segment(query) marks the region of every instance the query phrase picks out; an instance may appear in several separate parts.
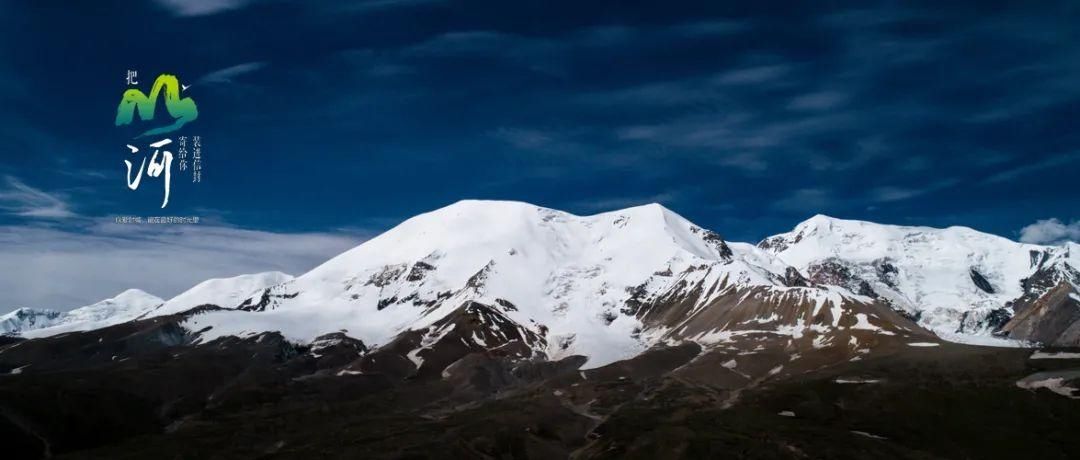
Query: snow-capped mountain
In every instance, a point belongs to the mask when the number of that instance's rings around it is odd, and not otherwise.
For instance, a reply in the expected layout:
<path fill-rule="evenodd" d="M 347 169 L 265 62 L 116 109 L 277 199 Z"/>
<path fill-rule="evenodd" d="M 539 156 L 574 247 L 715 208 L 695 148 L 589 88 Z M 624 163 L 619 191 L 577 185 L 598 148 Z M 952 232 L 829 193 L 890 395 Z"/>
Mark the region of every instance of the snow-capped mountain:
<path fill-rule="evenodd" d="M 162 299 L 137 289 L 129 289 L 112 298 L 89 305 L 58 314 L 50 321 L 24 325 L 16 331 L 9 331 L 25 337 L 42 337 L 69 332 L 95 329 L 136 319 L 163 303 Z M 11 314 L 19 314 L 18 310 Z"/>
<path fill-rule="evenodd" d="M 179 313 L 198 306 L 210 304 L 224 308 L 236 308 L 245 300 L 257 292 L 271 286 L 286 282 L 292 279 L 291 275 L 275 271 L 241 275 L 228 278 L 217 278 L 204 281 L 184 292 L 170 299 L 147 314 L 148 317 L 159 316 Z"/>
<path fill-rule="evenodd" d="M 208 303 L 222 309 L 189 314 L 183 325 L 203 343 L 225 336 L 250 336 L 273 330 L 298 343 L 312 343 L 336 333 L 386 355 L 379 361 L 421 370 L 459 355 L 463 349 L 559 359 L 571 355 L 587 355 L 590 367 L 632 357 L 655 345 L 689 340 L 707 346 L 750 346 L 766 340 L 791 350 L 839 347 L 856 354 L 880 344 L 932 338 L 926 327 L 948 340 L 992 342 L 991 332 L 1014 339 L 1068 345 L 1080 332 L 1077 261 L 1080 251 L 1076 245 L 1053 247 L 1024 244 L 965 228 L 900 227 L 816 216 L 798 225 L 793 231 L 766 239 L 757 245 L 730 242 L 657 204 L 581 217 L 520 202 L 464 201 L 415 217 L 296 278 L 276 272 L 208 280 L 166 302 L 150 296 L 121 309 L 116 299 L 61 315 L 23 312 L 24 321 L 49 327 L 19 330 L 23 336 L 35 337 L 184 312 Z"/>
<path fill-rule="evenodd" d="M 1003 327 L 1013 314 L 1059 285 L 1074 291 L 1080 282 L 1080 274 L 1074 268 L 1080 266 L 1080 246 L 1071 243 L 1061 247 L 1044 246 L 1020 243 L 964 227 L 937 228 L 884 225 L 859 221 L 837 219 L 819 215 L 800 223 L 793 231 L 765 239 L 758 245 L 801 271 L 811 282 L 843 286 L 855 293 L 882 299 L 940 335 L 963 341 L 973 336 L 986 336 Z"/>
<path fill-rule="evenodd" d="M 44 309 L 19 308 L 0 317 L 0 335 L 4 335 L 17 334 L 26 330 L 41 328 L 56 324 L 57 320 L 64 314 L 60 311 Z"/>
<path fill-rule="evenodd" d="M 199 284 L 167 301 L 137 289 L 130 289 L 112 298 L 64 312 L 54 310 L 21 308 L 0 317 L 0 334 L 11 335 L 20 335 L 28 338 L 49 336 L 69 332 L 96 329 L 138 319 L 174 314 L 207 304 L 225 308 L 235 308 L 246 298 L 268 287 L 291 280 L 292 276 L 279 272 L 266 272 L 226 278 L 210 279 Z"/>
<path fill-rule="evenodd" d="M 827 334 L 852 328 L 893 334 L 917 329 L 889 311 L 871 299 L 840 288 L 808 285 L 800 274 L 771 253 L 749 244 L 727 243 L 718 234 L 695 225 L 662 206 L 654 204 L 583 217 L 518 202 L 464 201 L 411 219 L 299 277 L 267 289 L 242 303 L 239 311 L 217 311 L 193 316 L 184 326 L 203 333 L 203 339 L 280 330 L 289 339 L 308 343 L 324 333 L 342 331 L 372 347 L 391 343 L 410 331 L 420 331 L 422 337 L 409 340 L 415 347 L 405 352 L 412 360 L 445 339 L 461 321 L 445 319 L 457 314 L 501 324 L 500 331 L 520 330 L 485 338 L 473 333 L 454 338 L 485 349 L 497 349 L 525 339 L 534 351 L 553 359 L 573 354 L 588 355 L 591 367 L 630 357 L 661 341 L 685 339 L 716 343 L 749 334 L 769 334 L 820 345 L 833 339 Z"/>

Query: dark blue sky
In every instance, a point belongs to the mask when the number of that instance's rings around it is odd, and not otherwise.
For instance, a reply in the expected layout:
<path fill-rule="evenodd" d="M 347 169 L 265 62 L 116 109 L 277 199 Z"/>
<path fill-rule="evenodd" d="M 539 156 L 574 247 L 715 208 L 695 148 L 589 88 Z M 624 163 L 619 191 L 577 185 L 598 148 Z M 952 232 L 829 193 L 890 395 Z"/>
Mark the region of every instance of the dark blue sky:
<path fill-rule="evenodd" d="M 8 1 L 0 4 L 0 162 L 0 224 L 87 228 L 85 222 L 121 215 L 197 215 L 229 226 L 276 232 L 376 232 L 416 213 L 468 197 L 521 200 L 582 214 L 656 201 L 732 239 L 755 241 L 817 213 L 890 223 L 969 226 L 1015 238 L 1023 226 L 1052 217 L 1069 224 L 1080 217 L 1076 179 L 1080 170 L 1080 39 L 1077 3 L 929 2 L 558 2 L 383 0 L 367 2 L 209 0 L 138 2 Z M 161 183 L 148 180 L 134 193 L 124 186 L 125 139 L 112 124 L 128 68 L 137 70 L 144 90 L 159 72 L 177 73 L 199 105 L 200 117 L 184 131 L 204 137 L 204 182 L 191 185 L 176 170 L 169 208 L 160 212 Z"/>

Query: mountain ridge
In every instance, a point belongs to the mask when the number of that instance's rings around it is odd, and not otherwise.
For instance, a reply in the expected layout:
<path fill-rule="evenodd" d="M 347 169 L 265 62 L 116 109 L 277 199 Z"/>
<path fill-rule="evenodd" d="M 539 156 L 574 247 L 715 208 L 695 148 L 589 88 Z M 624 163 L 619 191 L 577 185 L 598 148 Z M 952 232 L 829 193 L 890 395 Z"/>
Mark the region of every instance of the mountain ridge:
<path fill-rule="evenodd" d="M 781 235 L 764 246 L 731 242 L 660 207 L 643 207 L 583 217 L 526 204 L 492 205 L 474 202 L 421 215 L 295 278 L 273 273 L 200 284 L 170 308 L 153 307 L 137 318 L 97 329 L 32 338 L 0 337 L 0 430 L 13 440 L 7 450 L 28 459 L 72 452 L 94 458 L 146 458 L 168 451 L 191 457 L 249 458 L 270 455 L 304 458 L 336 453 L 345 458 L 693 458 L 734 453 L 755 458 L 989 458 L 997 456 L 1071 458 L 1077 450 L 1080 347 L 1069 343 L 1079 335 L 1071 247 L 1024 252 L 960 232 L 863 228 L 852 234 L 837 222 L 826 230 Z M 933 304 L 959 288 L 985 303 L 1020 292 L 999 325 L 961 335 L 1039 349 L 974 346 L 923 326 L 951 319 L 963 324 L 961 307 L 936 312 Z M 830 257 L 833 244 L 861 249 L 848 260 Z M 915 292 L 929 276 L 948 290 Z M 249 281 L 271 285 L 237 297 Z M 913 315 L 898 300 L 921 301 Z M 201 303 L 220 293 L 219 305 Z M 994 270 L 1020 265 L 1017 273 Z M 972 272 L 971 259 L 984 263 Z"/>
<path fill-rule="evenodd" d="M 787 318 L 787 324 L 764 322 L 769 333 L 792 337 L 811 329 L 823 306 L 829 306 L 825 320 L 834 328 L 876 299 L 842 287 L 829 289 L 830 283 L 809 282 L 803 272 L 756 245 L 726 242 L 718 233 L 699 227 L 663 206 L 654 204 L 583 216 L 518 202 L 466 200 L 415 217 L 282 285 L 274 286 L 246 302 L 257 315 L 218 310 L 190 319 L 186 326 L 196 331 L 211 327 L 205 339 L 277 329 L 293 340 L 306 341 L 330 329 L 343 330 L 373 346 L 389 341 L 398 332 L 423 329 L 469 300 L 497 308 L 504 302 L 513 307 L 503 313 L 531 331 L 545 334 L 547 348 L 537 351 L 552 359 L 575 354 L 590 355 L 590 366 L 627 358 L 663 340 L 701 340 L 717 336 L 708 332 L 738 325 L 713 323 L 680 329 L 642 319 L 657 317 L 656 301 L 691 301 L 696 305 L 686 311 L 697 314 L 704 308 L 739 311 L 751 296 L 772 298 L 755 309 L 763 319 L 771 316 L 767 310 L 778 305 L 807 305 L 808 313 Z M 696 329 L 696 337 L 683 334 Z"/>
<path fill-rule="evenodd" d="M 1026 340 L 1030 327 L 1004 326 L 1014 316 L 1013 307 L 1034 303 L 1063 280 L 1075 291 L 1076 245 L 1044 246 L 1020 243 L 960 226 L 944 228 L 889 225 L 817 215 L 798 223 L 791 231 L 766 238 L 756 244 L 729 242 L 657 203 L 583 216 L 515 201 L 465 200 L 418 215 L 296 277 L 272 272 L 205 281 L 145 313 L 146 317 L 178 313 L 203 304 L 213 304 L 233 311 L 213 311 L 189 319 L 188 327 L 198 330 L 211 326 L 204 339 L 279 330 L 292 340 L 307 342 L 329 332 L 347 330 L 371 346 L 388 342 L 403 331 L 424 329 L 464 303 L 474 301 L 496 308 L 533 333 L 545 333 L 549 349 L 536 350 L 553 358 L 588 350 L 596 365 L 634 355 L 661 340 L 714 338 L 707 330 L 733 326 L 726 323 L 690 327 L 686 317 L 677 322 L 688 326 L 682 331 L 658 322 L 657 299 L 696 303 L 686 314 L 696 313 L 722 296 L 737 305 L 752 295 L 772 298 L 773 305 L 813 302 L 813 314 L 799 321 L 813 321 L 824 303 L 839 312 L 829 316 L 837 325 L 844 313 L 840 305 L 868 305 L 879 301 L 947 339 L 997 345 L 1016 345 L 999 338 Z M 1045 271 L 1043 285 L 1035 289 L 1036 254 Z M 919 260 L 934 260 L 945 268 L 929 268 Z M 802 330 L 811 324 L 782 325 Z M 698 336 L 685 336 L 685 330 L 696 330 Z M 925 287 L 947 278 L 948 284 Z"/>

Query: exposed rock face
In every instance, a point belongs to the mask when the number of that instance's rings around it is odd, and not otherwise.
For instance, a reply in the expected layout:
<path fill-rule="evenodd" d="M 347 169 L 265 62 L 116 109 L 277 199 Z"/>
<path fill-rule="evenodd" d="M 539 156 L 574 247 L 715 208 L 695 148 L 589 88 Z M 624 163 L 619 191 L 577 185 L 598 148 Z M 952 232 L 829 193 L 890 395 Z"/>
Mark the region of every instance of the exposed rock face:
<path fill-rule="evenodd" d="M 790 287 L 810 287 L 811 282 L 807 279 L 794 267 L 787 267 L 783 279 L 784 285 Z"/>
<path fill-rule="evenodd" d="M 994 288 L 990 282 L 980 273 L 973 267 L 970 271 L 971 278 L 973 283 L 980 289 L 987 293 L 992 294 L 996 292 Z"/>
<path fill-rule="evenodd" d="M 810 280 L 814 283 L 841 286 L 845 286 L 851 284 L 855 279 L 851 272 L 851 269 L 841 260 L 836 258 L 832 258 L 810 265 L 807 269 L 810 274 Z"/>
<path fill-rule="evenodd" d="M 638 314 L 646 325 L 645 334 L 661 334 L 662 340 L 689 340 L 709 346 L 723 346 L 740 343 L 747 345 L 762 341 L 774 342 L 790 350 L 823 348 L 833 345 L 840 345 L 853 351 L 886 342 L 933 337 L 933 334 L 900 315 L 881 302 L 856 300 L 837 294 L 830 297 L 818 297 L 814 288 L 795 288 L 780 292 L 764 288 L 746 288 L 720 283 L 711 285 L 702 280 L 652 299 L 643 305 Z"/>
<path fill-rule="evenodd" d="M 1023 294 L 1011 303 L 1015 314 L 1022 313 L 1028 308 L 1037 302 L 1041 297 L 1064 284 L 1069 284 L 1075 288 L 1080 285 L 1080 270 L 1073 266 L 1068 253 L 1055 257 L 1049 250 L 1032 253 L 1032 258 L 1034 271 L 1031 275 L 1024 278 L 1020 281 L 1023 290 Z"/>
<path fill-rule="evenodd" d="M 370 350 L 363 342 L 347 335 L 343 331 L 324 335 L 317 338 L 310 344 L 308 351 L 317 361 L 317 368 L 322 369 L 334 369 L 343 367 L 353 362 L 357 359 L 367 354 Z"/>
<path fill-rule="evenodd" d="M 514 322 L 497 308 L 475 302 L 468 302 L 427 328 L 405 332 L 373 353 L 356 363 L 356 368 L 363 373 L 386 372 L 393 375 L 428 378 L 439 375 L 451 364 L 474 352 L 492 356 L 524 359 L 533 357 L 537 350 L 546 349 L 545 338 Z"/>
<path fill-rule="evenodd" d="M 1073 284 L 1062 282 L 1056 286 L 1029 303 L 1002 328 L 1002 332 L 1010 336 L 1054 346 L 1080 346 L 1080 299 Z"/>
<path fill-rule="evenodd" d="M 298 293 L 286 291 L 285 285 L 277 285 L 262 290 L 257 296 L 247 298 L 236 307 L 237 310 L 254 312 L 272 309 L 283 301 L 296 297 Z"/>

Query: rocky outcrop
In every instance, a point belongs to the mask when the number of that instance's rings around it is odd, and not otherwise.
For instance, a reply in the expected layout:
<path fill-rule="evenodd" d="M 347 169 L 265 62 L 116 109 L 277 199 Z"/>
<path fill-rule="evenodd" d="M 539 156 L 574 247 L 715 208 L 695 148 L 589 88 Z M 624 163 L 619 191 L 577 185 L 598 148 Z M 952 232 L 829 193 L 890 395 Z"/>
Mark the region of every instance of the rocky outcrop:
<path fill-rule="evenodd" d="M 1023 306 L 1015 316 L 1002 327 L 1002 333 L 1012 338 L 1036 342 L 1053 346 L 1080 346 L 1080 296 L 1073 285 L 1067 282 L 1061 282 L 1041 296 Z"/>

